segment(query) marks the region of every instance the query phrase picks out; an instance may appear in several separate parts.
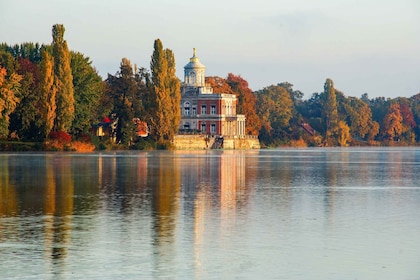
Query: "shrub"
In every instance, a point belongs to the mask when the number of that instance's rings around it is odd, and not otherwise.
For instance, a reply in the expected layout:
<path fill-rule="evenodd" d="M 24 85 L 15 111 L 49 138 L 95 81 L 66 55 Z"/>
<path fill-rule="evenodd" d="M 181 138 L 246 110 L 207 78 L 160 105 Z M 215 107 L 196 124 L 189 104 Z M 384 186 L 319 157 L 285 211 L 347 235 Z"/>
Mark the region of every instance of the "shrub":
<path fill-rule="evenodd" d="M 71 141 L 71 136 L 67 132 L 61 131 L 52 131 L 49 136 L 49 138 L 53 141 L 57 141 L 61 143 L 70 143 Z"/>

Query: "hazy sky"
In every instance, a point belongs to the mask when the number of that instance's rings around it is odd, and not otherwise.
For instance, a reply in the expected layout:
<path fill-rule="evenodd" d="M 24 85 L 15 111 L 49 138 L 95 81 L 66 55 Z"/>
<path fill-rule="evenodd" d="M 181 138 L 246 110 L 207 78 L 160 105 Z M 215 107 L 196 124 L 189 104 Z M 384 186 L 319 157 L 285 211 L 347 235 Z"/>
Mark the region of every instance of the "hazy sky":
<path fill-rule="evenodd" d="M 51 29 L 53 24 L 62 23 L 66 29 L 65 37 L 71 50 L 79 51 L 90 58 L 101 76 L 106 77 L 107 73 L 116 74 L 122 58 L 126 57 L 139 67 L 149 68 L 154 39 L 160 38 L 164 46 L 173 50 L 177 64 L 178 77 L 183 80 L 183 68 L 192 55 L 192 48 L 197 48 L 197 55 L 206 67 L 206 75 L 226 77 L 229 72 L 243 76 L 253 90 L 286 81 L 294 84 L 294 89 L 302 91 L 307 99 L 315 92 L 321 92 L 326 78 L 332 78 L 336 87 L 348 96 L 358 96 L 366 92 L 372 97 L 383 96 L 388 97 L 411 96 L 420 92 L 420 0 L 207 0 L 0 0 L 0 42 L 11 44 L 27 42 L 52 43 Z"/>

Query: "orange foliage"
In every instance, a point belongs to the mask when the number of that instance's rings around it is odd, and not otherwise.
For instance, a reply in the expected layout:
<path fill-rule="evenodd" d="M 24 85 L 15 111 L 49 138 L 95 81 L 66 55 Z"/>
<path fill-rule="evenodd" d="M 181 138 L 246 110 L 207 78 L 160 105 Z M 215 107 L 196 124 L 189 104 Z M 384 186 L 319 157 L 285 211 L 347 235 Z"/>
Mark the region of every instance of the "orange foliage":
<path fill-rule="evenodd" d="M 247 135 L 258 135 L 259 131 L 261 127 L 261 121 L 259 117 L 256 112 L 256 98 L 252 91 L 248 86 L 248 82 L 241 77 L 242 76 L 237 76 L 229 72 L 227 79 L 227 83 L 231 88 L 234 94 L 238 97 L 238 101 L 237 112 L 246 116 L 246 124 L 247 122 L 246 131 Z"/>
<path fill-rule="evenodd" d="M 291 140 L 290 145 L 292 147 L 306 147 L 308 146 L 304 139 L 300 138 L 297 140 Z"/>
<path fill-rule="evenodd" d="M 71 143 L 71 150 L 73 150 L 79 152 L 90 152 L 95 150 L 95 146 L 91 143 L 89 143 L 78 141 L 76 141 Z"/>
<path fill-rule="evenodd" d="M 210 85 L 213 89 L 213 92 L 216 93 L 222 93 L 231 94 L 233 93 L 231 88 L 224 78 L 223 78 L 216 76 L 205 77 L 205 82 Z"/>

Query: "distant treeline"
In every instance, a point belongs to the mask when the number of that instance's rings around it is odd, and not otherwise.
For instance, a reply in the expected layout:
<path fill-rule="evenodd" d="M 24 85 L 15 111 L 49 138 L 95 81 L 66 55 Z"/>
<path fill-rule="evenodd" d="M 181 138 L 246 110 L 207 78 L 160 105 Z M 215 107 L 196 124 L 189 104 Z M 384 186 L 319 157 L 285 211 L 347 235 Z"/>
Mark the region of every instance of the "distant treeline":
<path fill-rule="evenodd" d="M 17 45 L 0 44 L 0 140 L 43 143 L 45 148 L 71 148 L 76 141 L 90 143 L 98 148 L 101 141 L 103 147 L 127 148 L 131 147 L 144 148 L 144 144 L 138 144 L 133 118 L 138 118 L 148 124 L 150 129 L 147 147 L 168 148 L 177 132 L 181 116 L 180 107 L 180 81 L 175 74 L 175 58 L 171 49 L 164 49 L 160 40 L 155 40 L 149 68 L 134 68 L 128 59 L 123 58 L 118 72 L 103 79 L 99 76 L 90 59 L 80 52 L 70 51 L 64 38 L 64 26 L 57 24 L 52 27 L 52 42 L 49 46 L 35 43 L 24 43 Z M 315 93 L 307 99 L 301 91 L 293 89 L 293 85 L 287 82 L 271 85 L 254 92 L 249 87 L 247 81 L 240 76 L 229 73 L 227 77 L 207 77 L 205 81 L 213 86 L 215 92 L 235 94 L 238 98 L 237 113 L 246 115 L 247 135 L 258 135 L 263 147 L 294 146 L 400 145 L 416 145 L 420 140 L 420 93 L 408 98 L 398 97 L 393 99 L 381 97 L 370 99 L 366 93 L 359 97 L 349 97 L 335 88 L 332 79 L 326 79 L 323 92 Z M 100 122 L 106 115 L 118 118 L 115 143 L 108 143 L 106 139 L 99 140 L 90 133 L 91 125 Z"/>

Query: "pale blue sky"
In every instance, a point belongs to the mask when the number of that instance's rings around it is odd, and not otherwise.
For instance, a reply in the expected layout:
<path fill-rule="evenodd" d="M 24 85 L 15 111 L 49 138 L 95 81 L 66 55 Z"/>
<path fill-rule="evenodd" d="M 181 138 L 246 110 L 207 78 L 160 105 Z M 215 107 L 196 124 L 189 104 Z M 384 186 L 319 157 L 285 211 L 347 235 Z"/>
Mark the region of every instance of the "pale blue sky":
<path fill-rule="evenodd" d="M 253 90 L 286 81 L 291 83 L 309 98 L 313 92 L 321 92 L 326 78 L 334 79 L 335 87 L 349 96 L 358 96 L 366 92 L 372 97 L 383 96 L 388 97 L 411 96 L 420 92 L 420 0 L 414 0 L 239 0 L 105 0 L 0 0 L 0 42 L 11 44 L 26 42 L 51 43 L 51 26 L 56 23 L 63 23 L 66 29 L 65 37 L 71 50 L 80 51 L 90 58 L 101 76 L 105 78 L 107 73 L 116 74 L 122 58 L 126 57 L 139 67 L 149 68 L 154 39 L 161 38 L 164 47 L 174 50 L 177 66 L 178 77 L 183 80 L 183 68 L 192 55 L 192 47 L 197 48 L 197 55 L 206 67 L 206 75 L 226 77 L 229 72 L 243 76 Z"/>

